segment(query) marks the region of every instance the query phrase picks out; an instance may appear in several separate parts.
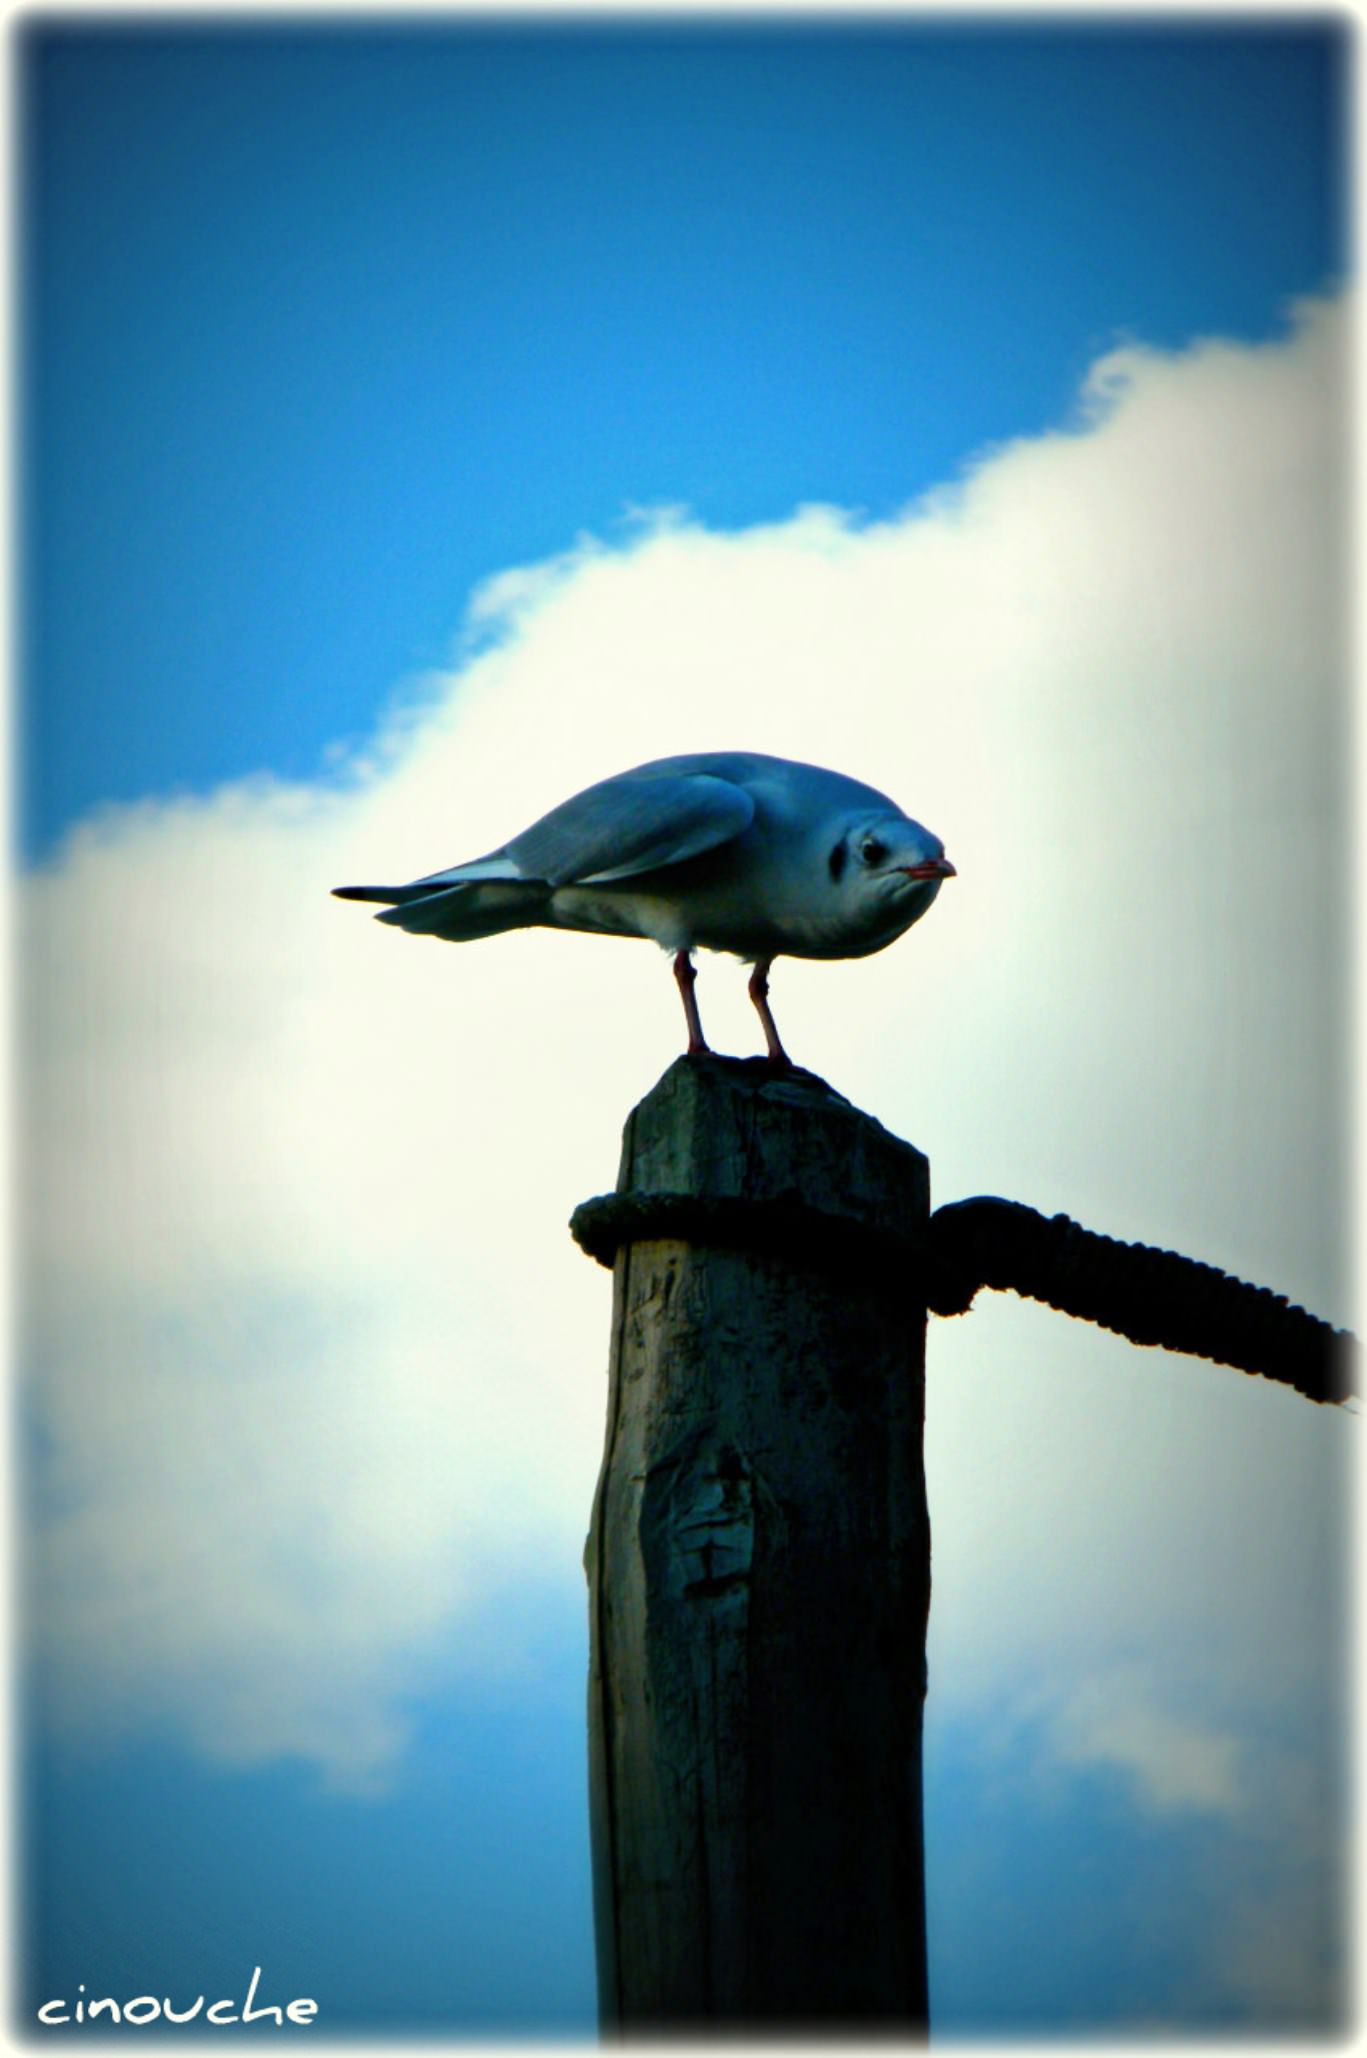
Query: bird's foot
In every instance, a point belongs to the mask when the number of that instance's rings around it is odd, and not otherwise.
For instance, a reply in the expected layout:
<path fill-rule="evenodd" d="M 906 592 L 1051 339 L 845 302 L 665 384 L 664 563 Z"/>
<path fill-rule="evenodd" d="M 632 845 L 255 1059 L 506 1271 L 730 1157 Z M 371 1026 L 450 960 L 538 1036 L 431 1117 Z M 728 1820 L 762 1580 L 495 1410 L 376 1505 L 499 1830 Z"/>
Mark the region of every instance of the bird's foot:
<path fill-rule="evenodd" d="M 748 985 L 748 994 L 759 1016 L 767 1045 L 767 1060 L 776 1070 L 789 1072 L 795 1069 L 781 1043 L 768 1002 L 768 974 L 771 961 L 766 959 L 756 964 Z"/>
<path fill-rule="evenodd" d="M 687 1052 L 689 1056 L 711 1054 L 705 1039 L 693 990 L 698 975 L 688 952 L 681 949 L 674 954 L 673 971 L 683 1003 L 688 1033 Z"/>

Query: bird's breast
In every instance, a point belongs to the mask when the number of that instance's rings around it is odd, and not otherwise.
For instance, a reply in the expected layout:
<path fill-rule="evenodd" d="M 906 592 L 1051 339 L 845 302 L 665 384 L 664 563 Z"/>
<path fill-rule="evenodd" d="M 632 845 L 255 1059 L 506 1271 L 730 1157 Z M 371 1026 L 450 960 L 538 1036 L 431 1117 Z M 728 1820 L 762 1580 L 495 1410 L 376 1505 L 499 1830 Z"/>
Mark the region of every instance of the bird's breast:
<path fill-rule="evenodd" d="M 895 940 L 924 912 L 935 896 L 935 883 L 888 895 L 855 900 L 832 880 L 824 856 L 747 836 L 715 853 L 631 879 L 599 885 L 564 885 L 552 893 L 547 919 L 558 927 L 652 939 L 671 951 L 699 947 L 755 960 L 782 955 L 837 959 L 872 954 Z"/>

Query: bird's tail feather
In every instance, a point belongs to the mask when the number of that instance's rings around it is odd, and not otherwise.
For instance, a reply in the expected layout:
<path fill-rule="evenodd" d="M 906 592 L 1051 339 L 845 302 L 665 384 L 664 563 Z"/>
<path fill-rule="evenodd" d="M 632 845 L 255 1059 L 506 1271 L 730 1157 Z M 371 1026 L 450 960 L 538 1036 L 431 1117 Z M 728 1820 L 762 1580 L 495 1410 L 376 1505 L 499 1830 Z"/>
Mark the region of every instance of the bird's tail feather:
<path fill-rule="evenodd" d="M 333 896 L 344 899 L 393 905 L 404 903 L 430 894 L 431 888 L 418 884 L 397 886 L 348 886 L 332 889 Z"/>
<path fill-rule="evenodd" d="M 375 919 L 414 934 L 428 934 L 447 940 L 471 940 L 541 923 L 551 890 L 542 882 L 489 882 L 460 884 L 435 891 L 429 889 L 384 908 Z"/>

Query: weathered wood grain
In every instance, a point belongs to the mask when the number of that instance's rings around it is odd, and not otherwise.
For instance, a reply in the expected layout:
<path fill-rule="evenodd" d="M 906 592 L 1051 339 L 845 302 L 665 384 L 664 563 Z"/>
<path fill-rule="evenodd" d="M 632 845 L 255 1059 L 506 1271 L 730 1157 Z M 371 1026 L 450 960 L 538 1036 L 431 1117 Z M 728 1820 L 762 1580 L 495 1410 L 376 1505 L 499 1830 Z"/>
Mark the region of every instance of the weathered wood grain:
<path fill-rule="evenodd" d="M 924 1299 L 909 1271 L 642 1237 L 616 1254 L 607 1441 L 586 1556 L 591 1610 L 590 1787 L 601 2012 L 606 2031 L 925 2028 L 926 2006 L 920 1743 L 930 1566 L 923 1465 Z M 869 1224 L 925 1225 L 929 1207 L 927 1160 L 818 1082 L 724 1059 L 679 1060 L 627 1121 L 617 1190 L 800 1200 Z"/>

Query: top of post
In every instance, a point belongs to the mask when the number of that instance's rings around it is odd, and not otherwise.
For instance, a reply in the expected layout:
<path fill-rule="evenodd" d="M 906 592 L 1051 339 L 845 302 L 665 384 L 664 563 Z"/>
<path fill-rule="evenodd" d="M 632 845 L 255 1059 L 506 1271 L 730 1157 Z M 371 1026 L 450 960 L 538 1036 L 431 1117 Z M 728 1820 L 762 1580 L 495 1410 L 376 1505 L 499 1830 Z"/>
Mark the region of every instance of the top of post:
<path fill-rule="evenodd" d="M 809 1072 L 779 1070 L 764 1059 L 731 1059 L 709 1054 L 679 1057 L 630 1114 L 624 1132 L 617 1191 L 641 1195 L 671 1193 L 750 1200 L 793 1199 L 858 1222 L 889 1224 L 929 1212 L 929 1166 L 927 1158 Z"/>

